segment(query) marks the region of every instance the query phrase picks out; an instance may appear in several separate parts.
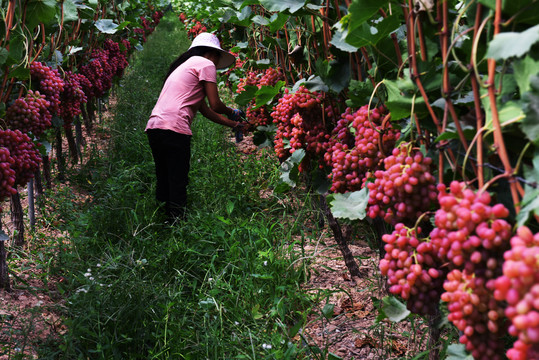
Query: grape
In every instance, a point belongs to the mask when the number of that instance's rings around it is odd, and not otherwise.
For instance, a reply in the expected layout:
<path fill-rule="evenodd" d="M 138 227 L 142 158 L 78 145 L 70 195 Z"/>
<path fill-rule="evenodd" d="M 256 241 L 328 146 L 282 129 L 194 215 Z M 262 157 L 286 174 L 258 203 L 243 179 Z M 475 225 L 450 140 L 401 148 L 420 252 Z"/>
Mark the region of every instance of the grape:
<path fill-rule="evenodd" d="M 500 203 L 490 207 L 491 197 L 487 192 L 477 193 L 467 188 L 464 183 L 453 181 L 449 187 L 449 194 L 443 184 L 438 184 L 438 201 L 440 206 L 435 215 L 435 228 L 430 235 L 439 257 L 445 261 L 450 261 L 455 266 L 467 269 L 470 273 L 475 271 L 476 264 L 480 269 L 491 258 L 501 258 L 501 254 L 507 249 L 511 235 L 511 225 L 503 219 L 509 215 L 509 211 Z"/>
<path fill-rule="evenodd" d="M 25 97 L 16 99 L 12 105 L 7 108 L 5 119 L 7 127 L 14 129 L 18 129 L 25 133 L 31 133 L 38 137 L 42 135 L 44 131 L 51 127 L 52 116 L 49 110 L 50 106 L 50 102 L 46 99 L 45 95 L 41 95 L 38 91 L 29 90 Z"/>
<path fill-rule="evenodd" d="M 382 274 L 388 277 L 389 292 L 400 296 L 407 301 L 407 308 L 414 313 L 425 315 L 435 313 L 443 290 L 442 286 L 445 275 L 443 270 L 439 269 L 440 263 L 435 254 L 429 239 L 420 239 L 417 233 L 421 233 L 421 229 L 411 229 L 398 222 L 393 233 L 383 235 L 382 239 L 385 243 L 385 254 L 379 265 Z"/>
<path fill-rule="evenodd" d="M 37 87 L 39 92 L 44 95 L 46 99 L 50 102 L 50 113 L 57 113 L 60 105 L 60 95 L 64 88 L 65 84 L 57 69 L 53 69 L 46 65 L 40 62 L 32 62 L 29 67 L 32 80 L 37 82 Z"/>
<path fill-rule="evenodd" d="M 339 193 L 360 190 L 363 186 L 366 175 L 380 168 L 380 163 L 384 156 L 379 147 L 380 136 L 378 132 L 382 133 L 383 152 L 390 152 L 399 136 L 399 132 L 393 130 L 390 124 L 386 129 L 382 129 L 382 119 L 387 112 L 383 107 L 373 109 L 369 112 L 367 104 L 354 112 L 348 107 L 341 116 L 332 132 L 327 151 L 324 157 L 326 164 L 332 168 L 331 174 L 328 176 L 332 182 L 331 192 Z"/>
<path fill-rule="evenodd" d="M 82 111 L 81 106 L 88 101 L 84 91 L 81 82 L 85 83 L 84 87 L 87 87 L 89 82 L 83 74 L 77 74 L 67 71 L 64 78 L 65 85 L 64 90 L 61 94 L 61 102 L 58 114 L 64 121 L 64 125 L 70 124 L 73 119 L 81 114 Z"/>
<path fill-rule="evenodd" d="M 14 165 L 15 161 L 11 155 L 8 148 L 4 147 L 0 147 L 0 200 L 10 197 L 12 195 L 17 193 L 15 183 L 16 177 L 15 172 L 12 167 Z"/>
<path fill-rule="evenodd" d="M 506 330 L 503 321 L 503 306 L 493 298 L 492 293 L 494 289 L 494 280 L 468 273 L 454 268 L 447 276 L 444 286 L 445 291 L 442 295 L 442 300 L 448 303 L 448 320 L 454 324 L 462 334 L 459 341 L 465 345 L 467 350 L 471 352 L 474 359 L 483 360 L 492 360 L 503 359 L 504 342 L 500 340 Z"/>
<path fill-rule="evenodd" d="M 278 104 L 274 106 L 271 114 L 272 120 L 277 126 L 274 142 L 274 147 L 278 157 L 283 161 L 287 158 L 296 150 L 302 148 L 306 150 L 306 155 L 300 166 L 300 171 L 306 170 L 305 166 L 310 163 L 311 158 L 319 157 L 322 159 L 326 148 L 326 144 L 330 137 L 326 124 L 321 120 L 324 113 L 322 107 L 323 96 L 315 92 L 311 92 L 301 85 L 295 93 L 290 93 L 288 89 L 285 89 L 285 94 L 278 100 Z"/>
<path fill-rule="evenodd" d="M 107 38 L 102 49 L 96 49 L 92 52 L 90 60 L 79 68 L 79 73 L 85 76 L 89 81 L 91 87 L 87 89 L 83 89 L 87 97 L 91 98 L 102 97 L 112 86 L 114 78 L 122 76 L 124 69 L 128 66 L 127 55 L 127 50 L 122 51 L 119 44 Z"/>
<path fill-rule="evenodd" d="M 491 205 L 491 196 L 486 192 L 476 192 L 468 188 L 461 182 L 453 181 L 447 190 L 444 184 L 438 184 L 438 201 L 440 206 L 435 215 L 435 228 L 429 233 L 437 256 L 452 269 L 444 283 L 445 292 L 442 296 L 442 300 L 448 302 L 449 320 L 463 333 L 460 340 L 476 359 L 502 359 L 503 345 L 501 338 L 506 331 L 504 320 L 504 303 L 496 295 L 496 287 L 502 272 L 503 253 L 508 248 L 511 235 L 511 226 L 505 219 L 510 213 L 502 204 Z"/>
<path fill-rule="evenodd" d="M 418 150 L 412 149 L 410 143 L 401 143 L 398 148 L 393 149 L 392 154 L 384 159 L 384 170 L 378 170 L 374 172 L 375 181 L 367 184 L 369 190 L 368 215 L 372 218 L 381 217 L 388 223 L 404 222 L 408 224 L 414 224 L 421 214 L 428 211 L 437 198 L 435 179 L 430 172 L 432 160 L 424 155 Z"/>
<path fill-rule="evenodd" d="M 504 253 L 503 275 L 496 279 L 494 296 L 498 301 L 506 300 L 508 304 L 504 314 L 512 321 L 509 327 L 509 334 L 518 338 L 511 349 L 507 353 L 508 358 L 512 360 L 521 359 L 533 359 L 533 354 L 539 354 L 539 243 L 539 233 L 533 234 L 528 227 L 522 226 L 517 229 L 516 235 L 511 238 L 511 248 Z"/>
<path fill-rule="evenodd" d="M 19 130 L 13 130 L 8 129 L 4 130 L 0 130 L 0 147 L 8 148 L 10 156 L 15 160 L 11 166 L 15 173 L 15 185 L 25 185 L 29 180 L 33 178 L 41 162 L 41 158 L 38 150 L 30 138 Z"/>

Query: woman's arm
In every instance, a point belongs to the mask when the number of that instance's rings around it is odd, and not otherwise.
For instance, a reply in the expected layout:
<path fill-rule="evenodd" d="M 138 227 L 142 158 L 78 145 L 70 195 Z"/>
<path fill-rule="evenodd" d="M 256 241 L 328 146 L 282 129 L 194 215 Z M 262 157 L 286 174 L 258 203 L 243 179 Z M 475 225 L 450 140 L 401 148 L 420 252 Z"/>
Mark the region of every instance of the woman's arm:
<path fill-rule="evenodd" d="M 242 123 L 231 120 L 230 120 L 224 116 L 216 112 L 211 108 L 207 105 L 205 100 L 202 100 L 199 109 L 203 116 L 216 123 L 227 126 L 233 128 L 234 128 L 240 125 Z"/>
<path fill-rule="evenodd" d="M 204 81 L 204 87 L 205 93 L 209 103 L 209 107 L 215 112 L 219 114 L 231 115 L 233 113 L 233 109 L 226 106 L 220 99 L 218 91 L 217 84 L 212 82 Z"/>

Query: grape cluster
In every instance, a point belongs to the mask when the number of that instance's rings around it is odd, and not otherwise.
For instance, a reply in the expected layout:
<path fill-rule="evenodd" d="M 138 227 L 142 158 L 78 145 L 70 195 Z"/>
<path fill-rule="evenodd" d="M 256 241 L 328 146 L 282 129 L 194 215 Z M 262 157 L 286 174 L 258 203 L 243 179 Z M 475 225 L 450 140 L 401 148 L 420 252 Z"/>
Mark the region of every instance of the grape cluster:
<path fill-rule="evenodd" d="M 388 276 L 389 292 L 400 296 L 407 301 L 407 306 L 410 311 L 419 314 L 434 314 L 437 308 L 443 288 L 444 272 L 438 268 L 440 262 L 433 250 L 433 246 L 428 239 L 421 239 L 418 235 L 422 229 L 411 229 L 398 222 L 392 234 L 386 234 L 381 238 L 385 243 L 384 248 L 386 252 L 384 257 L 380 262 L 379 267 L 382 274 Z"/>
<path fill-rule="evenodd" d="M 7 127 L 14 129 L 18 129 L 26 133 L 31 133 L 38 137 L 51 126 L 52 116 L 49 110 L 50 106 L 50 103 L 45 96 L 36 91 L 29 90 L 25 97 L 16 99 L 12 105 L 7 108 L 5 119 Z"/>
<path fill-rule="evenodd" d="M 4 147 L 0 147 L 0 200 L 10 197 L 12 195 L 17 193 L 15 183 L 16 177 L 15 172 L 12 167 L 14 165 L 15 161 L 11 155 L 8 148 Z M 0 209 L 1 212 L 1 206 Z"/>
<path fill-rule="evenodd" d="M 311 157 L 322 154 L 325 150 L 325 146 L 330 136 L 321 120 L 323 116 L 322 101 L 322 95 L 315 92 L 311 92 L 302 86 L 294 93 L 290 93 L 287 88 L 284 95 L 278 100 L 278 104 L 274 106 L 271 115 L 273 121 L 277 126 L 274 142 L 274 147 L 277 154 L 280 159 L 284 160 L 296 149 L 303 148 L 307 151 L 307 155 Z"/>
<path fill-rule="evenodd" d="M 81 108 L 83 104 L 87 102 L 87 98 L 83 89 L 83 85 L 80 83 L 84 83 L 84 87 L 91 85 L 85 75 L 73 73 L 69 71 L 65 73 L 65 88 L 61 95 L 61 102 L 58 114 L 64 121 L 65 125 L 69 124 L 73 119 L 81 114 L 82 110 Z"/>
<path fill-rule="evenodd" d="M 37 88 L 40 93 L 43 94 L 50 103 L 50 110 L 52 114 L 57 113 L 60 105 L 60 96 L 65 86 L 64 82 L 57 69 L 53 69 L 46 65 L 40 62 L 32 62 L 29 67 L 31 76 L 34 81 L 37 81 Z"/>
<path fill-rule="evenodd" d="M 112 86 L 114 78 L 122 75 L 124 70 L 128 65 L 127 56 L 127 50 L 121 50 L 119 44 L 109 39 L 104 44 L 103 49 L 96 49 L 92 52 L 90 60 L 79 68 L 79 73 L 86 77 L 91 85 L 89 89 L 84 89 L 85 85 L 83 85 L 83 90 L 88 98 L 100 97 L 104 95 Z"/>
<path fill-rule="evenodd" d="M 103 49 L 108 53 L 108 62 L 111 67 L 111 71 L 113 74 L 113 76 L 122 77 L 125 69 L 129 64 L 127 59 L 128 53 L 128 48 L 122 51 L 119 44 L 110 39 L 106 39 L 103 45 Z M 123 44 L 125 47 L 125 42 Z"/>
<path fill-rule="evenodd" d="M 257 86 L 258 82 L 257 73 L 253 71 L 249 71 L 244 78 L 240 79 L 236 91 L 236 93 L 240 94 L 245 91 L 245 87 L 248 86 Z"/>
<path fill-rule="evenodd" d="M 495 261 L 496 254 L 503 254 L 508 245 L 511 234 L 511 225 L 504 219 L 509 215 L 509 211 L 501 204 L 490 205 L 491 197 L 486 191 L 477 193 L 470 189 L 466 188 L 465 183 L 454 181 L 450 184 L 448 193 L 444 184 L 438 184 L 438 201 L 440 206 L 435 215 L 435 227 L 430 235 L 439 257 L 445 261 L 449 261 L 455 266 L 465 269 L 471 273 L 475 271 L 477 264 L 481 269 L 485 263 Z M 488 268 L 494 268 L 492 263 Z"/>
<path fill-rule="evenodd" d="M 198 34 L 208 31 L 207 30 L 206 26 L 201 23 L 201 22 L 194 19 L 190 22 L 192 23 L 190 25 L 188 22 L 186 27 L 188 31 L 188 35 L 190 39 L 194 39 Z"/>
<path fill-rule="evenodd" d="M 440 299 L 448 303 L 448 320 L 452 322 L 462 334 L 459 341 L 465 345 L 467 350 L 471 352 L 474 359 L 481 360 L 492 360 L 503 359 L 504 344 L 499 337 L 504 333 L 503 316 L 503 307 L 491 296 L 494 289 L 494 280 L 456 269 L 448 274 L 443 286 L 445 290 Z"/>
<path fill-rule="evenodd" d="M 241 93 L 245 90 L 245 86 L 257 86 L 259 89 L 263 86 L 275 86 L 277 82 L 284 79 L 284 76 L 280 68 L 268 68 L 262 75 L 252 71 L 248 72 L 246 77 L 240 80 L 237 90 L 237 93 Z M 270 121 L 270 113 L 265 105 L 257 108 L 254 98 L 247 107 L 246 114 L 247 120 L 252 127 L 263 126 L 267 125 Z"/>
<path fill-rule="evenodd" d="M 33 178 L 41 162 L 41 158 L 38 149 L 27 135 L 19 130 L 13 130 L 7 129 L 5 130 L 0 130 L 0 147 L 8 148 L 10 156 L 14 159 L 14 163 L 11 166 L 15 173 L 15 185 L 25 185 L 29 180 Z"/>
<path fill-rule="evenodd" d="M 399 136 L 399 132 L 395 131 L 390 124 L 384 128 L 382 121 L 387 112 L 383 107 L 373 109 L 369 112 L 367 104 L 354 112 L 351 108 L 347 108 L 341 116 L 332 132 L 332 136 L 326 153 L 324 157 L 326 164 L 332 168 L 331 173 L 328 177 L 332 180 L 331 192 L 340 193 L 358 190 L 363 187 L 363 182 L 367 174 L 378 169 L 381 161 L 385 157 L 380 148 L 380 139 L 382 143 L 383 152 L 390 152 Z"/>
<path fill-rule="evenodd" d="M 284 74 L 283 74 L 281 69 L 279 68 L 268 68 L 260 78 L 258 85 L 259 89 L 263 86 L 275 86 L 279 81 L 284 80 Z"/>
<path fill-rule="evenodd" d="M 448 302 L 449 320 L 463 333 L 460 340 L 476 359 L 500 359 L 503 352 L 503 343 L 499 338 L 505 333 L 504 316 L 504 303 L 494 297 L 496 280 L 501 274 L 504 250 L 507 250 L 511 236 L 511 225 L 504 219 L 510 214 L 502 204 L 491 205 L 491 196 L 486 192 L 476 192 L 468 188 L 462 182 L 452 181 L 448 190 L 444 184 L 438 184 L 438 200 L 440 207 L 436 212 L 434 221 L 436 227 L 429 233 L 436 255 L 452 269 L 443 285 L 446 292 L 442 295 L 442 300 Z"/>
<path fill-rule="evenodd" d="M 399 147 L 393 150 L 391 155 L 384 159 L 384 170 L 378 170 L 374 172 L 375 181 L 367 184 L 369 190 L 368 211 L 368 216 L 372 218 L 381 217 L 387 222 L 391 224 L 402 222 L 409 224 L 413 224 L 421 214 L 430 209 L 431 205 L 435 202 L 437 197 L 436 186 L 436 180 L 430 172 L 432 159 L 426 157 L 418 150 L 413 149 L 409 143 L 401 143 Z"/>
<path fill-rule="evenodd" d="M 494 296 L 498 300 L 507 300 L 505 314 L 511 321 L 508 333 L 518 338 L 511 349 L 507 353 L 507 357 L 512 360 L 516 360 L 538 358 L 539 352 L 539 233 L 534 235 L 529 228 L 523 226 L 518 228 L 515 236 L 511 240 L 511 248 L 504 253 L 503 275 L 496 279 Z"/>

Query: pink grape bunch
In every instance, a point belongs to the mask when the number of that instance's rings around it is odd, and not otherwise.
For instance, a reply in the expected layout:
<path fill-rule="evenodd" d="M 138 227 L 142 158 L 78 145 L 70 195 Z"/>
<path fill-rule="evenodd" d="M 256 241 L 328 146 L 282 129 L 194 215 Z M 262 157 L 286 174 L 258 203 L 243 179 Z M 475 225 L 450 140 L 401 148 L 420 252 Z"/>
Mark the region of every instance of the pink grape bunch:
<path fill-rule="evenodd" d="M 360 190 L 363 186 L 366 175 L 380 168 L 380 164 L 385 152 L 391 151 L 400 133 L 392 128 L 390 123 L 382 124 L 384 118 L 387 114 L 387 110 L 382 107 L 369 110 L 367 104 L 354 112 L 351 108 L 347 108 L 338 121 L 336 126 L 333 130 L 327 151 L 324 157 L 326 164 L 332 168 L 331 173 L 327 176 L 332 180 L 331 192 L 339 193 Z M 380 149 L 382 146 L 383 153 Z"/>
<path fill-rule="evenodd" d="M 511 225 L 504 219 L 509 216 L 509 211 L 501 204 L 491 205 L 491 196 L 485 191 L 475 191 L 467 187 L 463 182 L 453 181 L 448 188 L 442 184 L 438 185 L 438 200 L 440 208 L 435 213 L 435 227 L 430 233 L 431 240 L 438 257 L 452 269 L 444 283 L 445 293 L 441 295 L 443 301 L 448 302 L 449 320 L 463 333 L 460 340 L 476 359 L 500 359 L 503 352 L 503 341 L 499 340 L 506 330 L 504 319 L 504 303 L 494 298 L 496 279 L 501 276 L 504 251 L 508 249 L 510 239 L 512 234 Z"/>
<path fill-rule="evenodd" d="M 19 130 L 13 130 L 8 129 L 4 130 L 0 130 L 0 147 L 7 148 L 10 155 L 14 160 L 11 166 L 15 173 L 15 185 L 25 185 L 29 180 L 33 178 L 35 173 L 39 168 L 41 161 L 41 157 L 38 150 L 35 145 L 29 137 L 29 136 Z"/>
<path fill-rule="evenodd" d="M 275 86 L 277 82 L 283 80 L 284 76 L 280 68 L 269 68 L 262 74 L 258 74 L 255 72 L 249 72 L 247 77 L 242 81 L 240 81 L 237 92 L 241 93 L 247 85 L 256 86 L 260 89 L 263 86 Z M 254 127 L 268 125 L 271 121 L 270 113 L 265 105 L 257 108 L 254 98 L 247 107 L 246 112 L 246 117 L 249 123 Z"/>
<path fill-rule="evenodd" d="M 61 95 L 61 102 L 58 114 L 64 121 L 64 125 L 71 123 L 73 119 L 81 114 L 83 104 L 87 103 L 88 100 L 83 88 L 88 86 L 89 82 L 84 75 L 75 73 L 69 71 L 65 73 L 65 88 Z M 86 84 L 84 86 L 80 83 Z"/>
<path fill-rule="evenodd" d="M 120 50 L 120 44 L 115 42 L 111 39 L 106 39 L 103 45 L 104 50 L 109 53 L 107 54 L 112 70 L 113 76 L 122 77 L 125 69 L 129 64 L 127 57 L 129 47 L 125 50 Z M 127 43 L 123 42 L 124 46 Z"/>
<path fill-rule="evenodd" d="M 0 201 L 10 197 L 12 195 L 17 193 L 16 184 L 15 186 L 16 177 L 15 170 L 12 168 L 16 160 L 10 155 L 10 150 L 6 147 L 0 147 Z M 0 206 L 0 213 L 2 210 Z"/>
<path fill-rule="evenodd" d="M 330 136 L 322 121 L 323 115 L 323 96 L 315 92 L 311 92 L 301 85 L 295 93 L 290 93 L 286 88 L 284 95 L 278 100 L 278 104 L 274 106 L 271 115 L 273 123 L 277 125 L 276 134 L 274 140 L 274 147 L 278 157 L 282 160 L 286 159 L 296 150 L 300 148 L 305 149 L 310 157 L 321 156 L 325 150 L 325 146 Z"/>
<path fill-rule="evenodd" d="M 438 200 L 440 207 L 435 214 L 435 227 L 430 235 L 439 257 L 445 261 L 449 261 L 456 267 L 464 269 L 471 273 L 475 271 L 476 267 L 492 269 L 496 269 L 497 265 L 493 263 L 508 247 L 511 236 L 511 226 L 504 218 L 509 217 L 509 212 L 505 206 L 501 204 L 490 205 L 491 197 L 487 191 L 476 192 L 466 187 L 463 182 L 453 181 L 449 187 L 449 193 L 443 184 L 438 184 Z"/>
<path fill-rule="evenodd" d="M 443 301 L 448 303 L 448 320 L 454 324 L 461 333 L 459 340 L 472 355 L 475 360 L 494 360 L 503 359 L 504 343 L 501 339 L 505 332 L 503 305 L 493 297 L 494 285 L 494 280 L 456 269 L 448 274 L 443 286 L 445 290 L 441 297 Z"/>
<path fill-rule="evenodd" d="M 511 248 L 504 253 L 503 275 L 496 279 L 494 296 L 499 301 L 507 300 L 505 314 L 511 322 L 508 330 L 509 334 L 517 338 L 512 348 L 507 351 L 507 357 L 512 360 L 539 359 L 539 233 L 533 234 L 527 226 L 521 226 L 516 230 L 516 235 L 511 238 Z"/>
<path fill-rule="evenodd" d="M 5 118 L 7 127 L 14 129 L 18 129 L 25 133 L 31 133 L 37 137 L 41 136 L 45 131 L 51 127 L 52 115 L 49 110 L 51 106 L 45 95 L 40 94 L 38 91 L 29 90 L 25 97 L 17 98 L 12 105 L 7 108 Z"/>
<path fill-rule="evenodd" d="M 437 201 L 436 178 L 431 173 L 432 159 L 423 155 L 421 151 L 413 149 L 410 143 L 401 143 L 399 147 L 393 149 L 392 154 L 383 160 L 384 170 L 378 170 L 374 172 L 374 182 L 368 183 L 369 195 L 367 213 L 370 218 L 382 217 L 387 223 L 394 224 L 400 222 L 412 224 Z"/>
<path fill-rule="evenodd" d="M 50 113 L 57 113 L 60 105 L 60 96 L 65 86 L 64 82 L 57 69 L 53 69 L 45 64 L 40 62 L 32 62 L 29 67 L 32 80 L 37 82 L 37 88 L 40 93 L 43 94 L 50 103 Z"/>
<path fill-rule="evenodd" d="M 249 71 L 244 78 L 241 78 L 238 84 L 236 91 L 237 94 L 242 94 L 245 90 L 246 86 L 257 86 L 258 84 L 258 76 L 257 72 L 251 71 Z"/>
<path fill-rule="evenodd" d="M 382 239 L 385 244 L 384 248 L 385 252 L 384 258 L 380 260 L 379 268 L 382 274 L 387 277 L 390 293 L 400 296 L 407 301 L 407 308 L 414 313 L 423 315 L 435 313 L 443 290 L 444 271 L 440 269 L 440 262 L 433 250 L 433 246 L 428 239 L 423 239 L 418 236 L 421 232 L 421 228 L 411 229 L 399 222 L 392 233 L 383 235 Z"/>

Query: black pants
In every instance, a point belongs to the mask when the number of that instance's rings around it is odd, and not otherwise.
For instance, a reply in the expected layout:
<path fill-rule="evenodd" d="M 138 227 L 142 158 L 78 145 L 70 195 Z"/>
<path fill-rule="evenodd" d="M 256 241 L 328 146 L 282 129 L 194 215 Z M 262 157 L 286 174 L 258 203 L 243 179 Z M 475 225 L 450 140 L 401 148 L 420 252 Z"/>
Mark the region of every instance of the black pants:
<path fill-rule="evenodd" d="M 165 203 L 166 216 L 172 219 L 180 218 L 184 217 L 187 204 L 187 195 L 188 175 L 190 167 L 190 158 L 191 152 L 190 148 L 191 140 L 191 136 L 174 132 L 170 130 L 150 129 L 146 131 L 154 160 L 157 180 L 156 193 L 156 199 Z"/>

